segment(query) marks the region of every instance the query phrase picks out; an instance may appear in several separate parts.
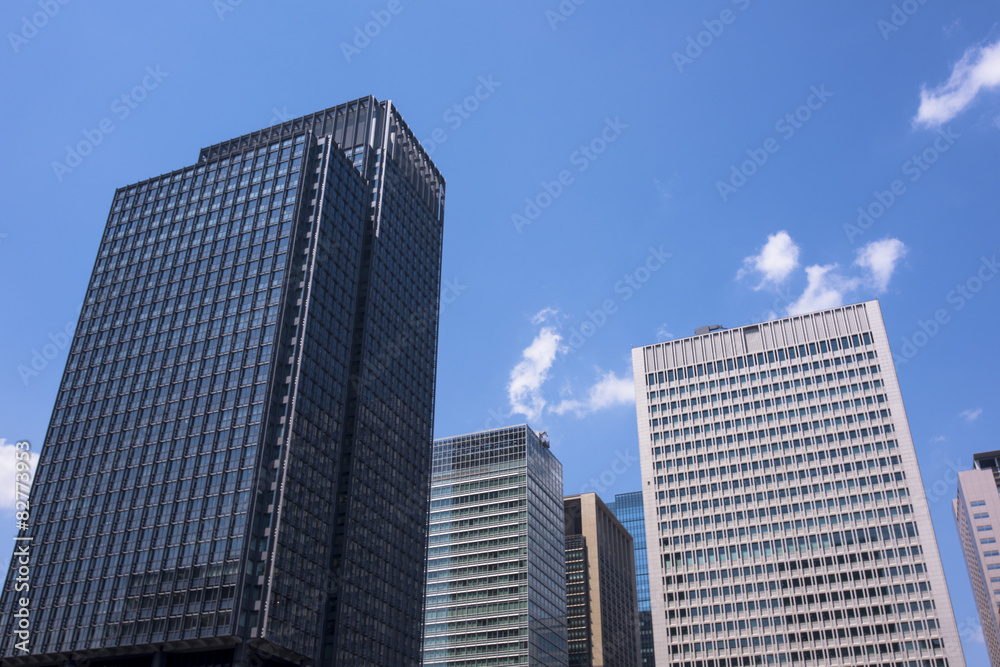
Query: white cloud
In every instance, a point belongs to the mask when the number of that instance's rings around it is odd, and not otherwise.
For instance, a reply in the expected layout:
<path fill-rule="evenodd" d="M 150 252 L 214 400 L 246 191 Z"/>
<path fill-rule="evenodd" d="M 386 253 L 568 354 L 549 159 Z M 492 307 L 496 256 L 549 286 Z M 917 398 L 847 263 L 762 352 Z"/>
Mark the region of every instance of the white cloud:
<path fill-rule="evenodd" d="M 665 341 L 670 340 L 674 338 L 673 334 L 669 331 L 667 323 L 663 323 L 658 329 L 656 333 L 657 339 L 660 341 Z"/>
<path fill-rule="evenodd" d="M 548 378 L 548 373 L 558 353 L 563 350 L 562 337 L 553 326 L 545 326 L 539 332 L 533 341 L 522 353 L 522 359 L 511 372 L 507 389 L 512 413 L 523 414 L 531 420 L 537 420 L 541 415 L 547 403 L 541 393 L 541 387 Z M 539 324 L 557 312 L 547 307 L 532 319 L 532 323 Z"/>
<path fill-rule="evenodd" d="M 838 264 L 824 265 L 814 265 L 806 268 L 808 282 L 805 291 L 796 301 L 788 305 L 788 315 L 795 315 L 837 307 L 843 305 L 845 294 L 856 289 L 859 283 L 857 279 L 843 277 L 837 272 Z"/>
<path fill-rule="evenodd" d="M 631 377 L 618 377 L 612 370 L 602 374 L 598 380 L 589 390 L 587 399 L 583 401 L 572 399 L 566 399 L 549 409 L 553 412 L 562 415 L 568 412 L 572 412 L 578 417 L 582 417 L 590 413 L 619 405 L 634 404 L 634 383 Z"/>
<path fill-rule="evenodd" d="M 538 325 L 555 320 L 558 314 L 557 310 L 550 307 L 546 307 L 534 315 L 531 320 L 532 324 Z"/>
<path fill-rule="evenodd" d="M 14 444 L 7 444 L 5 439 L 0 438 L 0 509 L 9 510 L 15 509 L 16 494 L 15 485 L 16 465 L 17 461 L 16 454 L 19 451 Z M 38 453 L 30 452 L 29 460 L 32 476 L 37 464 Z"/>
<path fill-rule="evenodd" d="M 980 407 L 975 409 L 968 409 L 961 412 L 959 416 L 970 422 L 974 421 L 980 417 L 983 411 Z"/>
<path fill-rule="evenodd" d="M 866 245 L 857 252 L 855 264 L 869 270 L 871 274 L 871 281 L 875 288 L 877 293 L 885 292 L 893 274 L 897 263 L 908 252 L 908 248 L 899 240 L 894 238 L 889 238 L 872 242 Z"/>
<path fill-rule="evenodd" d="M 755 271 L 763 275 L 762 282 L 753 289 L 758 290 L 768 284 L 780 284 L 799 264 L 798 259 L 801 250 L 794 242 L 786 231 L 782 230 L 770 236 L 758 255 L 751 256 L 744 259 L 744 266 L 737 274 L 737 279 L 741 279 L 750 272 Z"/>
<path fill-rule="evenodd" d="M 921 89 L 921 103 L 915 120 L 916 124 L 932 127 L 939 126 L 951 120 L 971 105 L 982 90 L 987 90 L 1000 86 L 1000 41 L 992 45 L 970 48 L 954 67 L 948 81 L 930 90 L 925 87 Z"/>
<path fill-rule="evenodd" d="M 930 443 L 934 444 L 942 442 L 944 442 L 948 439 L 944 436 L 939 436 L 941 435 L 930 438 Z"/>

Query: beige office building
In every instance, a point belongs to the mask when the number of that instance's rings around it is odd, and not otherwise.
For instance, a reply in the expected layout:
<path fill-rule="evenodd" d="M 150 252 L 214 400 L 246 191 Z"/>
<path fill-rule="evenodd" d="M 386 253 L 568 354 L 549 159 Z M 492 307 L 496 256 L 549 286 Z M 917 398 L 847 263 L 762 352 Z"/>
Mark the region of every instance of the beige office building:
<path fill-rule="evenodd" d="M 639 667 L 641 660 L 638 608 L 633 540 L 631 535 L 596 494 L 588 493 L 564 498 L 567 566 L 567 621 L 570 667 Z"/>
<path fill-rule="evenodd" d="M 959 472 L 957 498 L 952 502 L 971 584 L 976 602 L 985 643 L 993 667 L 1000 667 L 1000 546 L 997 541 L 1000 536 L 1000 450 L 974 455 L 974 470 Z"/>
<path fill-rule="evenodd" d="M 658 667 L 729 667 L 748 665 L 963 667 L 965 662 L 879 303 L 872 301 L 733 329 L 703 328 L 696 336 L 633 349 L 633 359 L 655 650 Z"/>

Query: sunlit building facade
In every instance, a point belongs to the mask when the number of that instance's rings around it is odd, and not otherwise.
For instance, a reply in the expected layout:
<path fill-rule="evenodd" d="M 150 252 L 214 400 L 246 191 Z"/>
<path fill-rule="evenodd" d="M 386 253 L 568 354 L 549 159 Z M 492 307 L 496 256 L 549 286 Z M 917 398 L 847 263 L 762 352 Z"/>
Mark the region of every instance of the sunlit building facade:
<path fill-rule="evenodd" d="M 659 667 L 727 667 L 750 664 L 965 666 L 963 654 L 881 311 L 876 300 L 637 348 L 633 354 L 655 652 Z"/>
<path fill-rule="evenodd" d="M 641 658 L 633 540 L 631 535 L 598 496 L 593 492 L 565 497 L 565 530 L 567 542 L 567 592 L 573 591 L 568 608 L 569 667 L 638 667 Z"/>
<path fill-rule="evenodd" d="M 434 441 L 427 561 L 423 666 L 498 667 L 509 665 L 567 667 L 566 600 L 561 463 L 551 452 L 547 441 L 525 424 Z"/>
<path fill-rule="evenodd" d="M 1000 451 L 974 454 L 974 466 L 972 470 L 958 472 L 957 497 L 953 502 L 953 507 L 970 581 L 974 595 L 984 640 L 991 663 L 994 667 L 1000 667 L 1000 542 Z"/>

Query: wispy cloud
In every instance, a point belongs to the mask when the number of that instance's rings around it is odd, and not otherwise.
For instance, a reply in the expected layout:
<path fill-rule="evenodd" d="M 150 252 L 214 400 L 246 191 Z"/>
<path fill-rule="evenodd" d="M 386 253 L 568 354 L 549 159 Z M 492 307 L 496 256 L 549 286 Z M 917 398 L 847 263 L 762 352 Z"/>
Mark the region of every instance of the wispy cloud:
<path fill-rule="evenodd" d="M 777 285 L 783 282 L 794 269 L 798 267 L 800 250 L 786 231 L 783 230 L 769 236 L 759 254 L 744 258 L 744 266 L 737 274 L 737 279 L 741 279 L 750 273 L 756 272 L 762 275 L 762 281 L 753 289 L 758 290 L 769 284 Z"/>
<path fill-rule="evenodd" d="M 658 329 L 656 333 L 657 339 L 660 341 L 665 341 L 670 340 L 674 338 L 673 334 L 669 331 L 667 323 L 663 323 Z"/>
<path fill-rule="evenodd" d="M 944 442 L 948 439 L 944 436 L 939 436 L 941 435 L 930 438 L 930 443 L 935 444 L 943 442 Z"/>
<path fill-rule="evenodd" d="M 858 251 L 855 264 L 864 268 L 870 272 L 870 280 L 878 294 L 886 291 L 899 260 L 906 255 L 908 248 L 899 240 L 893 237 L 869 243 Z"/>
<path fill-rule="evenodd" d="M 558 311 L 550 307 L 546 307 L 534 315 L 531 320 L 531 323 L 537 325 L 543 324 L 547 322 L 553 322 L 557 319 Z"/>
<path fill-rule="evenodd" d="M 549 409 L 553 412 L 562 415 L 568 412 L 572 412 L 578 417 L 582 417 L 593 412 L 620 405 L 634 404 L 634 386 L 632 377 L 619 377 L 612 371 L 603 373 L 599 370 L 599 379 L 589 390 L 587 399 L 583 401 L 572 399 L 566 399 Z"/>
<path fill-rule="evenodd" d="M 976 408 L 974 409 L 968 409 L 961 412 L 959 416 L 963 418 L 968 422 L 972 422 L 978 419 L 981 415 L 983 411 L 982 408 Z"/>
<path fill-rule="evenodd" d="M 993 89 L 1000 85 L 1000 41 L 991 45 L 969 49 L 954 67 L 948 81 L 930 90 L 925 87 L 921 90 L 921 103 L 914 121 L 918 125 L 937 127 L 951 120 L 970 106 L 981 91 Z"/>
<path fill-rule="evenodd" d="M 541 388 L 549 376 L 549 372 L 558 353 L 563 349 L 562 338 L 554 326 L 546 326 L 541 329 L 532 342 L 522 353 L 522 359 L 511 372 L 507 389 L 512 413 L 525 415 L 529 420 L 536 420 L 540 418 L 547 403 L 542 395 Z M 537 314 L 532 322 L 539 320 Z"/>
<path fill-rule="evenodd" d="M 807 287 L 801 296 L 788 306 L 788 315 L 794 315 L 843 306 L 845 294 L 855 290 L 860 281 L 855 278 L 847 278 L 839 273 L 839 265 L 835 264 L 828 265 L 814 265 L 806 268 L 807 280 Z"/>
<path fill-rule="evenodd" d="M 4 484 L 0 484 L 0 509 L 7 510 L 15 509 L 16 492 L 14 483 L 17 463 L 16 454 L 18 450 L 15 444 L 7 444 L 6 439 L 0 438 L 0 479 L 4 480 Z M 38 457 L 37 453 L 32 452 L 29 456 L 29 462 L 32 474 L 36 468 Z"/>

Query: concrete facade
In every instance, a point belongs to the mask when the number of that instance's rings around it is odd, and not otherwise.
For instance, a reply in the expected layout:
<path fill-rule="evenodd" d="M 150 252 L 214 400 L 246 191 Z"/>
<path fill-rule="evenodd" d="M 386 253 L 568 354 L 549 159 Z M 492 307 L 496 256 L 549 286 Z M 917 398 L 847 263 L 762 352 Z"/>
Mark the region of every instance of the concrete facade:
<path fill-rule="evenodd" d="M 1000 452 L 992 452 L 976 456 L 976 469 L 959 472 L 957 498 L 952 502 L 970 581 L 974 594 L 985 644 L 993 667 L 1000 667 L 1000 545 L 1000 499 L 995 466 L 983 465 L 985 457 L 991 457 L 995 462 Z"/>
<path fill-rule="evenodd" d="M 570 666 L 605 667 L 637 667 L 641 662 L 633 539 L 614 514 L 595 493 L 588 493 L 564 498 L 567 539 L 578 536 L 583 537 L 586 565 L 582 569 L 586 583 L 585 591 L 589 609 L 585 616 L 588 626 L 587 643 L 573 641 L 574 630 L 572 618 L 570 624 Z"/>
<path fill-rule="evenodd" d="M 879 304 L 873 301 L 633 349 L 633 358 L 655 649 L 659 667 L 706 667 L 804 662 L 815 665 L 924 665 L 962 667 L 965 662 Z"/>

